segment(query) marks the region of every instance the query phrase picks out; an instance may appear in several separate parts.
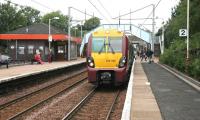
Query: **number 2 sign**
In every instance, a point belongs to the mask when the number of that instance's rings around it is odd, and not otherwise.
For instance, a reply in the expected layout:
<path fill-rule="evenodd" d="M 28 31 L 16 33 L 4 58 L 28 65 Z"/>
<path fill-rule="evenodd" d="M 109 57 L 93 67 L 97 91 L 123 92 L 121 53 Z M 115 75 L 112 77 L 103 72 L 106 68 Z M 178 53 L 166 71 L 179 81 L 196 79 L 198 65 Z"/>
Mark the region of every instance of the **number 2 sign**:
<path fill-rule="evenodd" d="M 187 29 L 179 29 L 179 35 L 180 37 L 184 37 L 187 36 Z"/>

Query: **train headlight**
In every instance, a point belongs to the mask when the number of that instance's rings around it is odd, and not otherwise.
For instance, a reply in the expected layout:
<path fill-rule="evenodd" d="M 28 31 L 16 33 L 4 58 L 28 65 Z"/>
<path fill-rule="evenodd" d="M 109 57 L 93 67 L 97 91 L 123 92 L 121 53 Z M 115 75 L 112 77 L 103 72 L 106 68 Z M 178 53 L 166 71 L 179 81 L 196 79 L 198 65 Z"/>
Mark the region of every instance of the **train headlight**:
<path fill-rule="evenodd" d="M 119 68 L 121 68 L 125 66 L 126 62 L 126 57 L 124 56 L 120 59 L 119 64 Z"/>
<path fill-rule="evenodd" d="M 90 64 L 89 62 L 89 66 L 92 67 L 94 66 L 94 63 L 91 62 Z"/>
<path fill-rule="evenodd" d="M 94 60 L 92 57 L 88 57 L 87 60 L 87 65 L 90 67 L 94 68 L 95 67 Z"/>

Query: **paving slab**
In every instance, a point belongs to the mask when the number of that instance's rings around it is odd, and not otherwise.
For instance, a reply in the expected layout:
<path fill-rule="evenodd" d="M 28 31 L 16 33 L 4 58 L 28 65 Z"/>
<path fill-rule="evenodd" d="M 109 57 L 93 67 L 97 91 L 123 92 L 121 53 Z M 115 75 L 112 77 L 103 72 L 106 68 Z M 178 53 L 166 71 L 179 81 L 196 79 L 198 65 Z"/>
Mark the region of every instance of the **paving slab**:
<path fill-rule="evenodd" d="M 162 116 L 161 115 L 160 110 L 157 103 L 153 93 L 152 92 L 149 81 L 148 81 L 147 77 L 139 60 L 136 60 L 135 65 L 134 71 L 133 86 L 132 98 L 131 109 L 131 120 L 162 120 Z"/>
<path fill-rule="evenodd" d="M 55 62 L 49 63 L 47 62 L 41 65 L 41 64 L 26 65 L 20 66 L 10 67 L 7 69 L 0 69 L 0 84 L 4 82 L 6 82 L 13 79 L 22 77 L 42 72 L 48 72 L 48 71 L 62 68 L 73 65 L 85 62 L 86 61 L 85 58 L 78 58 L 77 60 L 65 61 Z"/>

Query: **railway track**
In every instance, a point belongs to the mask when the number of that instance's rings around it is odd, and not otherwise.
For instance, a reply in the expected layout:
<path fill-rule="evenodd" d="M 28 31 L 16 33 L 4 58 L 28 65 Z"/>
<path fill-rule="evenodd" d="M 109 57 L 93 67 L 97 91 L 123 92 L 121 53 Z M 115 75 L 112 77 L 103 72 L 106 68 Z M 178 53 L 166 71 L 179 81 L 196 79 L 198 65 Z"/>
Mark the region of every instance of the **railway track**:
<path fill-rule="evenodd" d="M 77 119 L 86 119 L 84 120 L 91 119 L 102 119 L 107 120 L 109 119 L 113 109 L 114 105 L 116 102 L 120 93 L 120 90 L 113 90 L 106 92 L 101 89 L 99 91 L 99 88 L 95 88 L 91 90 L 87 96 L 69 112 L 66 116 L 62 118 L 62 120 Z"/>
<path fill-rule="evenodd" d="M 44 88 L 38 90 L 34 92 L 21 97 L 13 100 L 4 104 L 0 106 L 0 109 L 1 119 L 14 119 L 31 110 L 49 100 L 69 90 L 83 82 L 83 81 L 87 79 L 87 74 L 86 72 L 82 72 L 67 79 L 62 80 Z"/>

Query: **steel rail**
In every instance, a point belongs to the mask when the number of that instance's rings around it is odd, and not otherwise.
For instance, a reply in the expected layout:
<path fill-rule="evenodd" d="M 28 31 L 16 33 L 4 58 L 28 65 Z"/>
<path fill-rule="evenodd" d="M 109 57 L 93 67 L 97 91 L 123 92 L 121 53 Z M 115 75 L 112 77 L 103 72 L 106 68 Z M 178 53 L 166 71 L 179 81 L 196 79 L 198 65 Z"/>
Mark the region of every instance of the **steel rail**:
<path fill-rule="evenodd" d="M 87 96 L 82 99 L 81 102 L 78 103 L 67 115 L 62 118 L 62 120 L 67 120 L 71 119 L 72 116 L 86 103 L 89 99 L 90 98 L 93 96 L 97 88 L 96 86 L 95 88 L 90 91 L 87 95 Z"/>
<path fill-rule="evenodd" d="M 57 82 L 51 84 L 45 87 L 39 89 L 33 92 L 29 93 L 25 95 L 12 100 L 8 102 L 1 105 L 0 106 L 0 110 L 4 109 L 4 108 L 14 104 L 19 101 L 23 100 L 30 96 L 34 95 L 46 89 L 48 89 L 54 87 L 54 86 L 63 82 L 77 75 L 85 72 L 85 70 L 80 72 L 79 72 L 67 78 L 65 78 Z"/>
<path fill-rule="evenodd" d="M 9 118 L 8 120 L 13 120 L 25 113 L 29 111 L 42 104 L 53 98 L 54 98 L 71 89 L 74 87 L 75 87 L 84 81 L 88 79 L 86 78 L 85 78 L 81 79 L 81 80 L 76 82 L 70 86 L 64 89 L 56 94 L 53 95 L 44 100 L 41 101 L 32 106 L 17 114 Z"/>
<path fill-rule="evenodd" d="M 109 120 L 111 113 L 114 107 L 114 105 L 116 102 L 119 96 L 120 92 L 119 90 L 118 90 L 115 96 L 115 98 L 111 106 L 110 107 L 109 111 L 107 115 L 106 120 Z"/>

